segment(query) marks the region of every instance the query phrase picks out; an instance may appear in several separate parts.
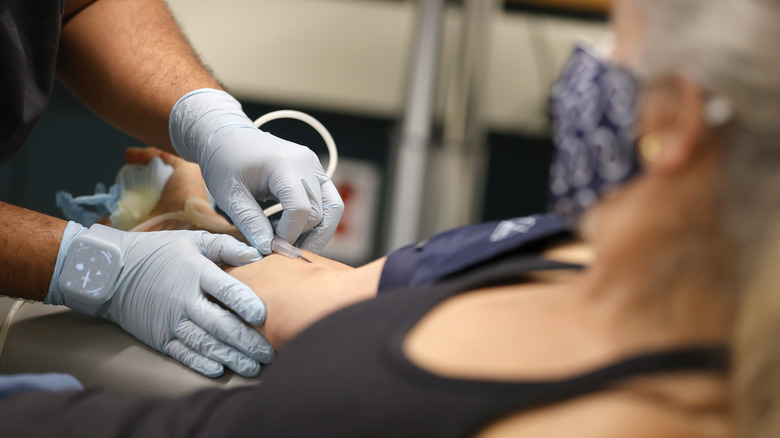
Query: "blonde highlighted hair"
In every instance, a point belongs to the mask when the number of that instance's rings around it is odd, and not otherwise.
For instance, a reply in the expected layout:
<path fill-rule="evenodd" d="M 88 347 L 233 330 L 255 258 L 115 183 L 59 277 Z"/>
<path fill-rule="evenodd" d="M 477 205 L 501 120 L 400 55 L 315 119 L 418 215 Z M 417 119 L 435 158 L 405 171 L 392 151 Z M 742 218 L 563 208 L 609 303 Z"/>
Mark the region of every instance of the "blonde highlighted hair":
<path fill-rule="evenodd" d="M 734 379 L 733 390 L 738 436 L 746 438 L 767 438 L 780 436 L 780 270 L 777 265 L 780 260 L 780 221 L 774 221 L 775 235 L 769 242 L 755 266 L 754 279 L 743 292 L 736 326 L 734 344 Z"/>

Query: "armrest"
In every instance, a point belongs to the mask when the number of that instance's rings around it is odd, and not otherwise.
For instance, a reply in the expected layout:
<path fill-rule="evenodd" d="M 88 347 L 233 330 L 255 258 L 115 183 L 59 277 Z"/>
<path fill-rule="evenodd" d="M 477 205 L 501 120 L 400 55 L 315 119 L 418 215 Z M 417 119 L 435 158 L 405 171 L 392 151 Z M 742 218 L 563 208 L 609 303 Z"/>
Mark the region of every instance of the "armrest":
<path fill-rule="evenodd" d="M 83 315 L 60 306 L 45 305 L 35 302 L 24 302 L 13 319 L 0 360 L 0 373 L 12 373 L 29 372 L 34 373 L 59 372 L 73 374 L 86 388 L 99 386 L 123 393 L 175 396 L 206 388 L 217 387 L 225 388 L 259 383 L 259 378 L 247 379 L 228 371 L 218 379 L 210 379 L 192 371 L 175 361 L 152 350 L 114 324 L 104 320 Z M 17 299 L 0 296 L 0 325 Z"/>

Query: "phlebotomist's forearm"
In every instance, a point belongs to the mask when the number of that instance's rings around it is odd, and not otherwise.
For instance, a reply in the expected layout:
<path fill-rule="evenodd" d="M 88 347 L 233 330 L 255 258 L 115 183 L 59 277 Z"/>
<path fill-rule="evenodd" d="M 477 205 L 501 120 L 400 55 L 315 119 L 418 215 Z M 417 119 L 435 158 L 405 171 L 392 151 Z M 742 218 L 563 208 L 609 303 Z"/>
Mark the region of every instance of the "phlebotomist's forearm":
<path fill-rule="evenodd" d="M 173 105 L 187 92 L 204 87 L 221 88 L 219 84 L 202 65 L 183 36 L 163 0 L 69 0 L 66 9 L 57 69 L 59 79 L 97 113 L 115 126 L 144 142 L 173 152 L 168 135 L 168 118 Z"/>
<path fill-rule="evenodd" d="M 41 301 L 46 297 L 55 265 L 61 239 L 67 224 L 65 221 L 42 214 L 0 202 L 0 273 L 0 294 Z"/>

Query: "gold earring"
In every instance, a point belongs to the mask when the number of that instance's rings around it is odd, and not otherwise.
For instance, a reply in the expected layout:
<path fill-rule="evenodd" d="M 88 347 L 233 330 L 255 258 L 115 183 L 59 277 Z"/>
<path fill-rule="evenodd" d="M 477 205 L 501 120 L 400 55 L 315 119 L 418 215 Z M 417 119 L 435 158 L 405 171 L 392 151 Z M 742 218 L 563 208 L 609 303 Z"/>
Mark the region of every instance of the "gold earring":
<path fill-rule="evenodd" d="M 661 144 L 657 141 L 655 137 L 651 135 L 646 135 L 639 141 L 639 150 L 642 157 L 645 161 L 650 162 L 654 161 L 660 152 L 661 150 Z"/>

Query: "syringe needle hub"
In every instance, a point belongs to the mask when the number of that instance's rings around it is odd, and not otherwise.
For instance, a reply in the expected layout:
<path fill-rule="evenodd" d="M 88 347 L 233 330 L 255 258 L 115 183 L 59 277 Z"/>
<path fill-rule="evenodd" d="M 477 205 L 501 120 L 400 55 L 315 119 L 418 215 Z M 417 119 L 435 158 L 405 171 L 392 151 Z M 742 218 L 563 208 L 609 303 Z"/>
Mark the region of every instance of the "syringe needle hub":
<path fill-rule="evenodd" d="M 312 263 L 311 261 L 304 257 L 302 251 L 280 237 L 275 235 L 272 241 L 271 248 L 273 252 L 283 255 L 292 259 L 299 259 L 307 262 Z"/>

